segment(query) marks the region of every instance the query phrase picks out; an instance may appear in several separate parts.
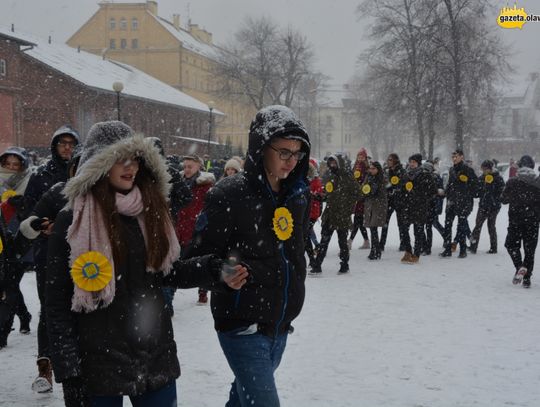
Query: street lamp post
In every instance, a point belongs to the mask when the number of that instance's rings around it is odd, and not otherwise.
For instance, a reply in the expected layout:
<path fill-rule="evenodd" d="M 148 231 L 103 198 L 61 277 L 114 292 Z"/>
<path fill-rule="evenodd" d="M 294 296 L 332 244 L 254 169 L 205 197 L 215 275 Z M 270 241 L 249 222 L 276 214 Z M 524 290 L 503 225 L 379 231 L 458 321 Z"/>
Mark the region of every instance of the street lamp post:
<path fill-rule="evenodd" d="M 207 105 L 209 110 L 208 134 L 207 151 L 207 153 L 210 157 L 210 143 L 212 131 L 213 118 L 212 113 L 213 115 L 213 110 L 215 106 L 215 102 L 213 100 L 209 101 Z"/>
<path fill-rule="evenodd" d="M 119 81 L 115 81 L 112 86 L 113 90 L 116 92 L 117 96 L 117 120 L 119 121 L 121 120 L 120 109 L 120 94 L 122 91 L 124 87 L 123 83 Z"/>

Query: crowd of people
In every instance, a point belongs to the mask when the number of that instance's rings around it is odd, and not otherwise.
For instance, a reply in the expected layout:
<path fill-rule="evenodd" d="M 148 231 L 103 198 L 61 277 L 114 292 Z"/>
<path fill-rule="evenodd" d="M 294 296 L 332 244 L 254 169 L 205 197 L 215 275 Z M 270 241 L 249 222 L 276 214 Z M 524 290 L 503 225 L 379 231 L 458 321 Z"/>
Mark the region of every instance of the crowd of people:
<path fill-rule="evenodd" d="M 463 150 L 454 150 L 446 183 L 439 172 L 439 163 L 413 153 L 403 165 L 397 153 L 388 154 L 385 164 L 370 158 L 367 149 L 361 147 L 354 163 L 342 154 L 332 154 L 320 162 L 310 156 L 310 139 L 304 126 L 291 110 L 282 106 L 270 106 L 259 111 L 251 123 L 247 155 L 219 161 L 191 154 L 179 158 L 166 155 L 159 138 L 136 136 L 128 125 L 118 121 L 95 123 L 82 142 L 76 129 L 64 125 L 51 136 L 51 159 L 34 168 L 26 149 L 12 146 L 0 154 L 0 349 L 5 347 L 17 316 L 21 335 L 30 333 L 32 317 L 27 308 L 19 285 L 26 270 L 35 271 L 40 308 L 37 330 L 37 375 L 31 389 L 40 393 L 53 391 L 53 378 L 62 385 L 66 406 L 120 406 L 125 395 L 137 406 L 176 405 L 176 379 L 181 375 L 171 321 L 175 289 L 199 287 L 197 303 L 204 305 L 209 300 L 219 342 L 234 377 L 226 406 L 280 406 L 273 374 L 279 365 L 295 318 L 300 314 L 304 300 L 306 274 L 320 275 L 332 236 L 337 233 L 341 274 L 350 273 L 349 258 L 358 231 L 363 237 L 359 248 L 369 250 L 368 261 L 380 261 L 385 251 L 390 221 L 395 212 L 403 263 L 414 265 L 433 252 L 433 227 L 440 234 L 444 243 L 440 258 L 464 257 L 477 251 L 483 225 L 487 219 L 491 255 L 498 252 L 496 220 L 502 204 L 509 204 L 509 225 L 505 245 L 513 263 L 513 283 L 530 288 L 540 220 L 540 181 L 533 158 L 525 154 L 516 164 L 518 168 L 506 183 L 491 159 L 482 162 L 480 175 L 465 160 Z M 472 232 L 467 221 L 473 211 L 475 198 L 480 198 Z M 315 225 L 321 221 L 319 238 Z M 457 217 L 457 232 L 452 228 Z"/>

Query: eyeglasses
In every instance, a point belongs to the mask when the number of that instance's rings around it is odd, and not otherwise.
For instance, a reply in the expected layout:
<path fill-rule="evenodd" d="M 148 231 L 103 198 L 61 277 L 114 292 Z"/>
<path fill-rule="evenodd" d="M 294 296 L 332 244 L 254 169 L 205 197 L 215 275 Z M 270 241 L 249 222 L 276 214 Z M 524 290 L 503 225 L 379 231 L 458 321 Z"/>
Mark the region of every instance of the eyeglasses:
<path fill-rule="evenodd" d="M 270 148 L 279 153 L 279 158 L 284 161 L 286 161 L 294 157 L 295 160 L 298 161 L 302 160 L 306 155 L 306 152 L 302 151 L 299 151 L 293 152 L 287 149 L 278 149 L 274 147 L 271 145 L 269 145 Z"/>
<path fill-rule="evenodd" d="M 75 147 L 77 143 L 73 141 L 59 141 L 58 144 L 59 146 L 64 147 L 74 148 Z"/>

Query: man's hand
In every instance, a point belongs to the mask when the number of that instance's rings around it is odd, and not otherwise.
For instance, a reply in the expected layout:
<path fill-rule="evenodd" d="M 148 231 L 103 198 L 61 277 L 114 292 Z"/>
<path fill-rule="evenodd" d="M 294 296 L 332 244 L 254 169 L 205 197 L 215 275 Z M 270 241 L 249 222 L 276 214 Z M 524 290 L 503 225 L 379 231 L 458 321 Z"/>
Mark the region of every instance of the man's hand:
<path fill-rule="evenodd" d="M 222 271 L 222 278 L 225 283 L 232 289 L 239 290 L 247 281 L 249 275 L 248 271 L 246 267 L 240 264 L 233 266 L 224 265 Z"/>

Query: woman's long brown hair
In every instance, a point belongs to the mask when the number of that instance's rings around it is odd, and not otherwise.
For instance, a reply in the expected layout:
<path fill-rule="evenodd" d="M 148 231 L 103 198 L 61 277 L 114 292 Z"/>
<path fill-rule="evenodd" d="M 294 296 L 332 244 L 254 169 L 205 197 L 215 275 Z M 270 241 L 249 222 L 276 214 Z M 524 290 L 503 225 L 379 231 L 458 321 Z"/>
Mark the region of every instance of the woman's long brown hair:
<path fill-rule="evenodd" d="M 144 207 L 144 221 L 146 232 L 146 251 L 147 265 L 158 271 L 169 250 L 169 242 L 165 227 L 166 222 L 170 222 L 169 208 L 162 194 L 156 179 L 144 164 L 141 160 L 134 184 L 140 188 Z M 110 241 L 115 264 L 120 264 L 125 261 L 127 254 L 126 240 L 120 219 L 120 215 L 116 209 L 115 190 L 110 183 L 108 177 L 103 177 L 90 189 L 100 207 Z"/>

